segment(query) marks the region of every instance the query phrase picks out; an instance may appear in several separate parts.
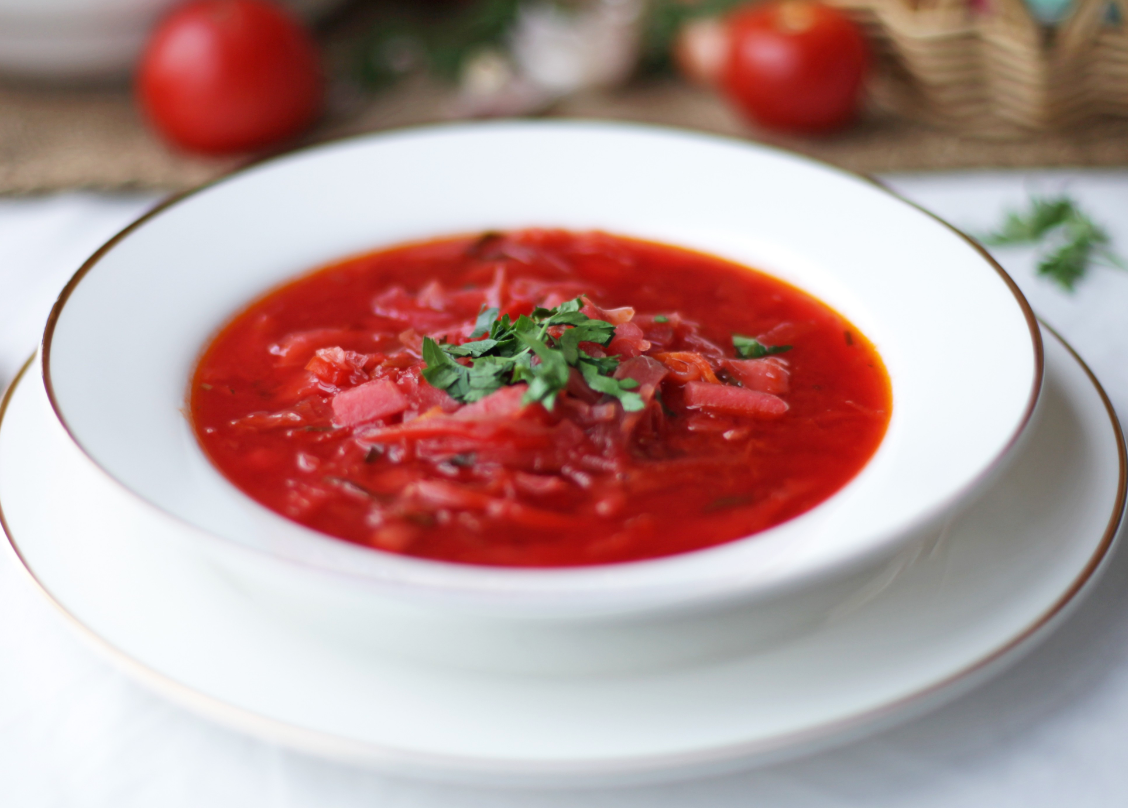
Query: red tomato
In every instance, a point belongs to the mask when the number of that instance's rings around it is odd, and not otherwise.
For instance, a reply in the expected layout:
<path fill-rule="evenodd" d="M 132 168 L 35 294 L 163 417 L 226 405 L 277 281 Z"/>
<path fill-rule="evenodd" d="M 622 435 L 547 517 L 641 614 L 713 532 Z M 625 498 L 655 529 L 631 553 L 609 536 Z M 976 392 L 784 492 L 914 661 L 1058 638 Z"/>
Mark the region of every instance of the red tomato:
<path fill-rule="evenodd" d="M 156 128 L 173 143 L 188 150 L 213 153 L 252 151 L 296 135 L 313 121 L 322 106 L 323 85 L 317 50 L 307 30 L 288 13 L 265 0 L 195 0 L 178 8 L 158 26 L 147 47 L 139 68 L 137 92 L 144 111 Z"/>
<path fill-rule="evenodd" d="M 720 78 L 721 89 L 749 118 L 767 127 L 816 133 L 840 127 L 852 120 L 858 106 L 868 61 L 867 45 L 858 27 L 838 10 L 806 0 L 785 0 L 740 8 L 727 19 L 728 53 Z"/>

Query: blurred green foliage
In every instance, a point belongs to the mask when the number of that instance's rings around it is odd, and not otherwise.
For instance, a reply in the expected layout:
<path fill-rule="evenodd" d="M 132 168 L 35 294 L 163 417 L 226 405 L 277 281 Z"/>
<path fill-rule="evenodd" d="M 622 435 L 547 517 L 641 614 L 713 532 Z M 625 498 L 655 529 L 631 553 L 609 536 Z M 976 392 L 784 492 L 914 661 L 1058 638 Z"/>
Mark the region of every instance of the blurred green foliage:
<path fill-rule="evenodd" d="M 524 2 L 552 2 L 548 0 L 466 0 L 460 3 L 417 2 L 381 3 L 368 33 L 361 41 L 358 53 L 359 73 L 363 85 L 376 89 L 389 85 L 409 72 L 426 72 L 449 81 L 457 80 L 463 64 L 473 53 L 488 48 L 503 48 Z M 667 74 L 674 71 L 672 47 L 679 29 L 687 20 L 723 14 L 749 0 L 648 0 L 641 23 L 642 38 L 639 71 L 643 75 Z M 560 2 L 564 9 L 578 1 Z"/>
<path fill-rule="evenodd" d="M 474 0 L 459 5 L 424 3 L 383 3 L 367 36 L 362 39 L 359 50 L 360 76 L 363 83 L 372 88 L 384 87 L 411 72 L 428 72 L 447 80 L 455 81 L 466 58 L 476 51 L 490 47 L 501 47 L 517 16 L 522 0 Z"/>

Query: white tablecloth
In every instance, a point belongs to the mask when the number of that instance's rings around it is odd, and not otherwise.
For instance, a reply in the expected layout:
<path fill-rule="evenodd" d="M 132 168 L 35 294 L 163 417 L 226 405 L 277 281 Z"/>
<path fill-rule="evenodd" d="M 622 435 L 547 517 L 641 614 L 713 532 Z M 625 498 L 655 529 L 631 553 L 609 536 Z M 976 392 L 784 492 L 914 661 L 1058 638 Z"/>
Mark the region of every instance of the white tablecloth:
<path fill-rule="evenodd" d="M 538 808 L 599 807 L 865 806 L 1021 808 L 1128 805 L 1128 552 L 1120 552 L 1087 602 L 1047 642 L 998 679 L 935 712 L 877 736 L 801 760 L 724 778 L 656 787 L 578 792 L 521 792 L 419 784 L 311 758 L 216 727 L 166 702 L 135 684 L 86 647 L 25 579 L 10 550 L 0 550 L 0 805 L 176 808 L 180 806 L 398 806 Z M 57 289 L 101 242 L 153 202 L 151 198 L 70 194 L 53 198 L 0 200 L 0 385 L 13 374 L 32 349 Z M 1109 229 L 1122 253 L 1128 254 L 1128 172 L 979 173 L 885 178 L 891 186 L 960 227 L 979 232 L 997 222 L 1004 206 L 1021 204 L 1029 192 L 1069 191 Z M 1120 414 L 1128 413 L 1128 272 L 1099 268 L 1070 296 L 1034 275 L 1031 250 L 998 252 L 1042 318 L 1066 337 L 1101 378 Z"/>

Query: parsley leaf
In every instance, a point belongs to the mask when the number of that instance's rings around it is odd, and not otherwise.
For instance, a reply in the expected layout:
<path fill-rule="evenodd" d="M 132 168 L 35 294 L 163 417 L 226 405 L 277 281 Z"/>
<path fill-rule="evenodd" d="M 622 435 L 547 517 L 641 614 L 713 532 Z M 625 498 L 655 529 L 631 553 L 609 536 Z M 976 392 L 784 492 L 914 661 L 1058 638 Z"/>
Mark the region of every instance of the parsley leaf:
<path fill-rule="evenodd" d="M 765 346 L 756 339 L 733 333 L 732 340 L 735 349 L 739 357 L 752 359 L 761 358 L 786 352 L 793 347 L 789 345 L 781 346 Z"/>
<path fill-rule="evenodd" d="M 500 357 L 485 356 L 477 359 L 468 371 L 465 391 L 458 395 L 448 390 L 452 396 L 467 403 L 479 400 L 507 384 L 506 374 L 509 369 L 509 363 Z"/>
<path fill-rule="evenodd" d="M 498 341 L 488 338 L 487 339 L 464 343 L 457 346 L 445 346 L 445 352 L 451 356 L 472 356 L 477 357 L 487 353 L 498 345 Z"/>
<path fill-rule="evenodd" d="M 579 368 L 585 380 L 593 390 L 615 397 L 620 401 L 625 411 L 638 411 L 643 409 L 645 405 L 641 397 L 637 393 L 631 392 L 632 388 L 638 387 L 638 382 L 631 378 L 617 379 L 612 376 L 602 375 L 597 364 L 586 359 L 579 363 Z"/>
<path fill-rule="evenodd" d="M 580 342 L 591 342 L 606 346 L 614 336 L 615 328 L 612 324 L 603 321 L 590 319 L 585 322 L 576 325 L 562 334 L 559 343 L 568 364 L 576 366 L 581 352 L 578 346 Z"/>
<path fill-rule="evenodd" d="M 441 344 L 429 337 L 423 339 L 424 378 L 434 387 L 445 390 L 457 400 L 466 403 L 478 400 L 503 386 L 525 382 L 529 386 L 523 399 L 527 403 L 538 402 L 550 410 L 554 407 L 557 394 L 567 386 L 572 368 L 577 368 L 591 389 L 618 399 L 626 411 L 639 411 L 645 406 L 642 398 L 631 390 L 639 385 L 634 379 L 614 379 L 619 363 L 618 357 L 592 357 L 578 346 L 585 342 L 606 346 L 614 338 L 615 326 L 609 322 L 593 319 L 582 313 L 583 299 L 578 297 L 552 309 L 538 308 L 514 321 L 507 314 L 499 317 L 497 308 L 483 308 L 476 321 L 471 341 L 458 345 Z M 456 361 L 469 358 L 469 365 Z"/>
<path fill-rule="evenodd" d="M 483 305 L 482 310 L 477 317 L 474 329 L 470 336 L 473 340 L 489 334 L 492 323 L 497 319 L 498 311 L 496 307 L 487 308 Z"/>
<path fill-rule="evenodd" d="M 532 321 L 522 316 L 516 324 L 518 338 L 541 360 L 537 365 L 518 363 L 514 366 L 513 381 L 528 381 L 528 388 L 524 398 L 526 403 L 540 402 L 549 410 L 553 410 L 556 394 L 568 384 L 569 367 L 562 351 L 552 349 L 536 331 Z"/>
<path fill-rule="evenodd" d="M 1106 231 L 1081 210 L 1074 200 L 1065 195 L 1050 198 L 1032 197 L 1027 212 L 1009 211 L 1000 229 L 983 236 L 981 240 L 989 246 L 1005 246 L 1048 242 L 1038 260 L 1037 272 L 1047 277 L 1068 291 L 1072 291 L 1076 284 L 1085 274 L 1089 266 L 1097 260 L 1122 268 L 1124 264 L 1110 248 L 1110 239 Z"/>
<path fill-rule="evenodd" d="M 453 360 L 432 337 L 424 337 L 422 343 L 422 355 L 427 367 L 422 372 L 425 379 L 433 386 L 440 389 L 449 389 L 457 386 L 463 379 L 466 373 L 466 369 Z"/>
<path fill-rule="evenodd" d="M 1025 244 L 1035 242 L 1054 229 L 1066 223 L 1069 218 L 1077 214 L 1076 206 L 1067 196 L 1053 198 L 1031 197 L 1029 210 L 1024 213 L 1009 210 L 1002 226 L 994 233 L 986 237 L 989 243 L 996 245 Z"/>

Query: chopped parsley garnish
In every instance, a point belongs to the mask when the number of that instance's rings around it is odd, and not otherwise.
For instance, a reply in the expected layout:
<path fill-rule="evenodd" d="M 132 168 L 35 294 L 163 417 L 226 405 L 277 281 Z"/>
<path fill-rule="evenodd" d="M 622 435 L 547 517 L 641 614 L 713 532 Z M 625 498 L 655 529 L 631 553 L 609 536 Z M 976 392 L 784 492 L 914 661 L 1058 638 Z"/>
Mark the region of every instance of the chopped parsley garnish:
<path fill-rule="evenodd" d="M 658 315 L 653 318 L 653 322 L 664 324 L 669 322 L 668 316 L 664 315 Z"/>
<path fill-rule="evenodd" d="M 1106 231 L 1081 210 L 1074 200 L 1064 194 L 1056 197 L 1032 197 L 1027 212 L 1009 211 L 1000 229 L 982 237 L 983 242 L 990 246 L 1002 246 L 1045 243 L 1037 264 L 1037 272 L 1049 278 L 1068 291 L 1072 291 L 1075 285 L 1085 274 L 1090 264 L 1100 258 L 1105 263 L 1124 268 L 1122 261 L 1110 248 L 1110 239 Z"/>
<path fill-rule="evenodd" d="M 557 394 L 567 386 L 571 368 L 577 368 L 591 389 L 618 399 L 626 411 L 640 411 L 644 405 L 640 395 L 631 391 L 639 384 L 632 379 L 614 379 L 614 374 L 619 365 L 619 357 L 592 357 L 578 346 L 583 341 L 605 346 L 614 338 L 615 325 L 591 318 L 581 312 L 583 298 L 576 298 L 552 309 L 536 308 L 530 316 L 522 315 L 514 321 L 507 315 L 499 316 L 496 308 L 485 309 L 479 314 L 472 335 L 473 341 L 457 345 L 440 344 L 428 336 L 423 339 L 424 378 L 433 386 L 444 390 L 462 404 L 476 401 L 505 386 L 524 382 L 529 385 L 523 399 L 525 403 L 539 402 L 549 410 L 553 408 Z M 553 327 L 563 328 L 556 337 L 548 332 Z M 470 358 L 469 366 L 456 360 Z"/>
<path fill-rule="evenodd" d="M 765 346 L 754 338 L 733 334 L 732 339 L 734 347 L 738 355 L 742 358 L 755 359 L 783 353 L 791 349 L 791 345 L 777 346 Z"/>

